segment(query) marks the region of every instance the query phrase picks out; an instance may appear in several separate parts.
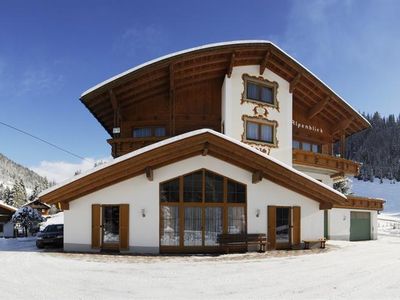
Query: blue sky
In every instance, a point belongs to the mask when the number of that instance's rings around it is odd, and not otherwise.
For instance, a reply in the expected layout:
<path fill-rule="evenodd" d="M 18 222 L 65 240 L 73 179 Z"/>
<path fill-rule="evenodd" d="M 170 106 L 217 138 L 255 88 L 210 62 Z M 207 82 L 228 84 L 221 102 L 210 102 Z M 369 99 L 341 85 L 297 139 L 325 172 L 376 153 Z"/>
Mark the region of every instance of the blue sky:
<path fill-rule="evenodd" d="M 358 110 L 368 112 L 380 111 L 384 115 L 391 113 L 398 115 L 400 111 L 398 91 L 400 77 L 397 73 L 400 65 L 400 1 L 392 0 L 370 1 L 366 0 L 242 1 L 82 1 L 10 1 L 0 0 L 0 120 L 26 130 L 91 160 L 109 157 L 111 149 L 105 141 L 109 136 L 79 101 L 80 94 L 90 87 L 112 76 L 153 58 L 172 52 L 208 43 L 242 39 L 266 39 L 272 41 L 298 60 L 323 80 Z M 0 152 L 20 163 L 58 180 L 77 169 L 87 169 L 91 163 L 84 162 L 4 127 L 0 126 Z"/>

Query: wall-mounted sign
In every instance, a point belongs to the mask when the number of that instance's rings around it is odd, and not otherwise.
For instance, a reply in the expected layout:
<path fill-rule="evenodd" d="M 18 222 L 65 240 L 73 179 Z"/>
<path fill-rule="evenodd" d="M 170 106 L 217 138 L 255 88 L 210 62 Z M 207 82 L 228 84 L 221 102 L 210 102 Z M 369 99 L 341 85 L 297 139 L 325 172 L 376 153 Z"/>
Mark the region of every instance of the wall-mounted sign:
<path fill-rule="evenodd" d="M 120 128 L 119 127 L 115 127 L 114 129 L 113 127 L 113 134 L 119 134 L 120 132 Z"/>
<path fill-rule="evenodd" d="M 292 125 L 299 129 L 304 129 L 315 132 L 319 133 L 323 133 L 323 129 L 314 125 L 310 124 L 306 124 L 296 121 L 297 120 L 292 120 Z"/>

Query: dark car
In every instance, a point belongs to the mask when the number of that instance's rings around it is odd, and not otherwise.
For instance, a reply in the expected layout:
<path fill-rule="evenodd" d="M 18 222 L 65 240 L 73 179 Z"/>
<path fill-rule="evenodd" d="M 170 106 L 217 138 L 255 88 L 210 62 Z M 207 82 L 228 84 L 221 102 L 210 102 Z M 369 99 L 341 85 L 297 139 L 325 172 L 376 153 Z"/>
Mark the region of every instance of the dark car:
<path fill-rule="evenodd" d="M 41 249 L 47 246 L 59 247 L 63 247 L 63 229 L 64 225 L 62 224 L 52 224 L 45 227 L 44 230 L 38 233 L 36 243 L 37 248 Z"/>

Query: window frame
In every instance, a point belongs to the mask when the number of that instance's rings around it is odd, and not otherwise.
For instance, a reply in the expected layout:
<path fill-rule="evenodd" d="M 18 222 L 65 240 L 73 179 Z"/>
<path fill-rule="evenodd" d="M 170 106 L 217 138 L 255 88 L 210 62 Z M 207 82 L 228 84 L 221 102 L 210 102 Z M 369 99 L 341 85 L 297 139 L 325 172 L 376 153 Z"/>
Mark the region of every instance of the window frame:
<path fill-rule="evenodd" d="M 151 126 L 136 126 L 132 127 L 131 134 L 132 138 L 133 138 L 136 140 L 156 139 L 161 139 L 169 137 L 168 136 L 167 127 L 163 125 L 153 125 Z M 135 129 L 150 129 L 151 133 L 151 135 L 150 136 L 140 137 L 135 137 L 134 134 Z M 163 136 L 159 136 L 155 135 L 155 133 L 158 128 L 163 128 L 165 131 L 165 135 Z"/>
<path fill-rule="evenodd" d="M 247 184 L 241 182 L 205 168 L 201 168 L 164 181 L 159 183 L 159 208 L 160 212 L 159 245 L 161 252 L 177 251 L 182 252 L 189 251 L 193 251 L 193 249 L 198 249 L 195 251 L 208 251 L 207 249 L 220 247 L 220 245 L 208 245 L 204 242 L 202 246 L 196 245 L 197 246 L 184 245 L 184 216 L 185 218 L 184 209 L 190 207 L 200 207 L 202 210 L 202 221 L 204 227 L 205 217 L 205 210 L 209 207 L 220 207 L 222 212 L 222 233 L 228 233 L 228 207 L 242 207 L 244 212 L 244 227 L 247 232 L 247 193 L 248 189 Z M 179 225 L 179 245 L 162 245 L 161 240 L 163 229 L 163 220 L 161 220 L 162 212 L 164 206 L 174 207 L 178 207 Z M 184 177 L 198 172 L 202 172 L 202 202 L 184 202 Z M 223 202 L 207 202 L 206 199 L 206 187 L 205 187 L 206 173 L 210 173 L 223 178 Z M 174 180 L 179 180 L 179 202 L 161 202 L 161 195 L 162 185 Z M 243 185 L 244 191 L 244 202 L 237 203 L 235 202 L 228 202 L 228 180 Z M 205 228 L 202 233 L 205 234 Z"/>
<path fill-rule="evenodd" d="M 245 116 L 242 117 L 243 122 L 244 130 L 242 137 L 242 141 L 249 144 L 264 145 L 271 147 L 277 148 L 278 146 L 277 133 L 278 122 L 276 121 L 271 121 L 267 119 L 255 117 Z M 265 141 L 261 140 L 257 140 L 248 138 L 247 133 L 247 126 L 248 122 L 257 124 L 258 126 L 258 133 L 260 137 L 261 135 L 261 129 L 262 125 L 272 126 L 272 142 Z"/>
<path fill-rule="evenodd" d="M 247 102 L 254 103 L 259 105 L 266 106 L 273 108 L 276 108 L 279 112 L 279 103 L 277 97 L 278 89 L 279 85 L 277 82 L 273 81 L 273 82 L 263 78 L 263 77 L 250 76 L 249 74 L 243 74 L 242 76 L 244 88 L 242 95 L 242 98 L 241 103 Z M 247 94 L 247 90 L 249 81 L 250 82 L 258 86 L 265 87 L 266 87 L 272 90 L 272 103 L 268 102 L 265 102 L 261 100 L 249 98 Z"/>
<path fill-rule="evenodd" d="M 323 154 L 323 152 L 322 148 L 323 144 L 316 143 L 316 142 L 300 140 L 298 139 L 293 139 L 292 142 L 292 149 L 294 150 L 298 150 L 302 151 L 307 152 L 318 154 Z M 310 146 L 310 150 L 305 150 L 303 147 L 304 144 L 309 144 Z M 299 143 L 299 148 L 297 148 L 293 147 L 293 143 L 295 142 Z M 317 152 L 313 151 L 313 147 L 316 146 L 317 146 L 318 150 Z"/>

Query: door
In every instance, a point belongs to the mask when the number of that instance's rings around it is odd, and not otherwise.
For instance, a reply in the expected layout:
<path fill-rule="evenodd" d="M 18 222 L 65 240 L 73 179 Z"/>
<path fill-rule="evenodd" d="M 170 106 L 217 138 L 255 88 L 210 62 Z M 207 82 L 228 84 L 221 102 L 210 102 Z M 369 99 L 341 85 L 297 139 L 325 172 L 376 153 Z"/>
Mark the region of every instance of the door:
<path fill-rule="evenodd" d="M 355 241 L 370 240 L 371 238 L 371 228 L 370 213 L 368 212 L 358 212 L 352 211 L 350 214 L 350 241 Z"/>
<path fill-rule="evenodd" d="M 290 249 L 294 245 L 300 245 L 301 241 L 301 207 L 286 207 L 268 206 L 267 212 L 268 216 L 268 232 L 267 236 L 268 240 L 268 249 Z"/>
<path fill-rule="evenodd" d="M 218 235 L 222 233 L 223 228 L 222 219 L 222 207 L 185 207 L 184 212 L 184 246 L 219 246 L 217 241 Z"/>
<path fill-rule="evenodd" d="M 290 248 L 291 244 L 291 208 L 289 207 L 276 207 L 276 249 L 286 249 Z"/>
<path fill-rule="evenodd" d="M 120 209 L 119 205 L 106 205 L 102 207 L 102 249 L 119 249 L 120 237 Z"/>
<path fill-rule="evenodd" d="M 300 246 L 301 242 L 301 208 L 296 206 L 292 208 L 292 233 L 292 246 Z"/>

